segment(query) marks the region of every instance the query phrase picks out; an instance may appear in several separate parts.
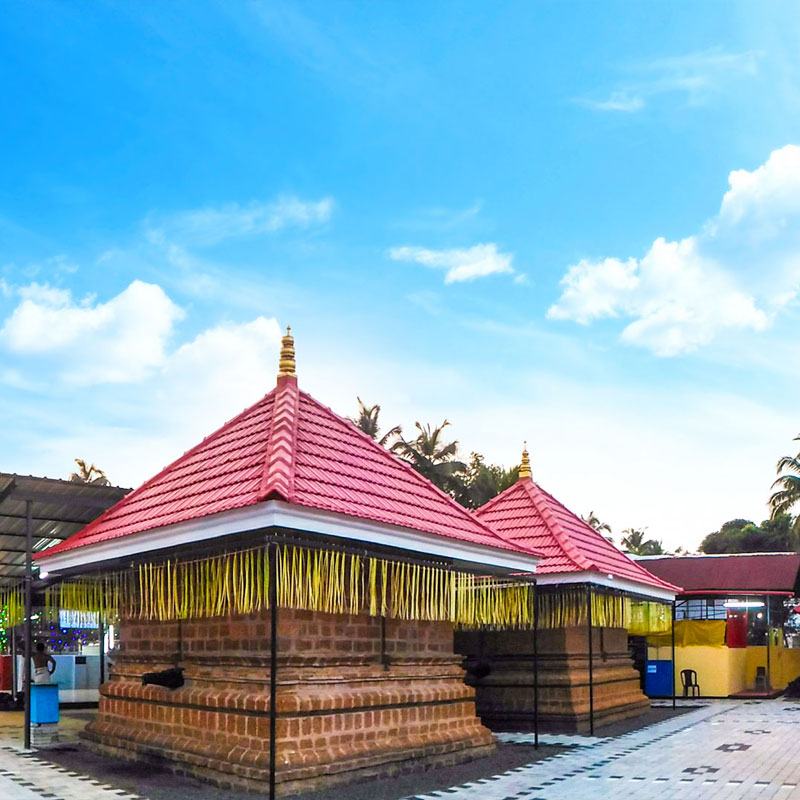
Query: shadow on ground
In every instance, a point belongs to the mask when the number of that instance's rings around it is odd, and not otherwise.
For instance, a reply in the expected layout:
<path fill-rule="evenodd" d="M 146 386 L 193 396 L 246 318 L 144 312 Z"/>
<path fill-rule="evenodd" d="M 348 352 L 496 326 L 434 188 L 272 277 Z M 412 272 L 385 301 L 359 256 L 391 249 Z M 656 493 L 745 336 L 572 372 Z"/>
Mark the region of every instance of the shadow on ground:
<path fill-rule="evenodd" d="M 240 791 L 218 789 L 193 778 L 173 774 L 165 766 L 121 761 L 92 753 L 74 739 L 58 749 L 39 751 L 39 757 L 150 800 L 251 800 L 259 795 Z M 559 747 L 543 746 L 536 750 L 531 744 L 500 744 L 493 755 L 456 766 L 411 773 L 390 779 L 376 780 L 295 796 L 295 800 L 392 800 L 441 790 L 494 775 L 547 758 L 565 749 Z M 685 706 L 674 711 L 670 708 L 656 708 L 634 721 L 624 721 L 595 730 L 595 736 L 616 736 L 654 724 L 692 709 Z M 70 726 L 88 721 L 91 715 L 83 712 L 79 718 L 71 712 Z"/>

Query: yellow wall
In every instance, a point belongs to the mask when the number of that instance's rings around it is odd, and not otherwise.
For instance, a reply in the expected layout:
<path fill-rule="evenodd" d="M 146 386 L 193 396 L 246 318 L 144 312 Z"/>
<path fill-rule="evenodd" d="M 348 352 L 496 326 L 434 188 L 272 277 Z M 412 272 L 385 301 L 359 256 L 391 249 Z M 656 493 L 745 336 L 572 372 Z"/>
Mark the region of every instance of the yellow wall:
<path fill-rule="evenodd" d="M 754 689 L 757 666 L 766 666 L 766 646 L 741 648 L 689 646 L 675 648 L 675 692 L 680 697 L 682 693 L 680 674 L 681 669 L 694 669 L 697 673 L 697 678 L 702 696 L 723 697 L 743 691 Z M 800 649 L 786 649 L 781 642 L 770 647 L 770 677 L 773 690 L 784 689 L 789 682 L 800 675 Z M 671 660 L 671 647 L 652 647 L 648 647 L 648 659 Z"/>
<path fill-rule="evenodd" d="M 770 646 L 770 659 L 769 672 L 772 688 L 777 689 L 784 689 L 790 681 L 800 676 L 800 649 L 794 648 L 784 648 L 781 636 L 778 643 Z M 755 683 L 756 669 L 759 666 L 767 667 L 767 646 L 747 647 L 746 683 L 748 687 L 753 687 Z"/>

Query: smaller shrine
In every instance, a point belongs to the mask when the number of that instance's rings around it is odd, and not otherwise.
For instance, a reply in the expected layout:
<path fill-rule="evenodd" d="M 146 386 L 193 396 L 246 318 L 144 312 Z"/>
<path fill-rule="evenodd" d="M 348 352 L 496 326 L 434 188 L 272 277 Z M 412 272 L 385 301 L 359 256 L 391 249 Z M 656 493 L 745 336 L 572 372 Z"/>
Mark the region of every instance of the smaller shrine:
<path fill-rule="evenodd" d="M 475 687 L 477 712 L 485 725 L 497 731 L 534 730 L 540 723 L 542 730 L 562 732 L 593 732 L 595 726 L 639 715 L 651 707 L 643 692 L 640 674 L 634 667 L 629 650 L 629 635 L 663 634 L 671 631 L 672 605 L 678 588 L 645 570 L 538 485 L 532 478 L 529 453 L 524 449 L 518 482 L 477 510 L 475 516 L 519 546 L 543 552 L 544 558 L 537 570 L 537 632 L 502 630 L 462 630 L 455 632 L 455 649 L 464 656 L 470 684 Z"/>

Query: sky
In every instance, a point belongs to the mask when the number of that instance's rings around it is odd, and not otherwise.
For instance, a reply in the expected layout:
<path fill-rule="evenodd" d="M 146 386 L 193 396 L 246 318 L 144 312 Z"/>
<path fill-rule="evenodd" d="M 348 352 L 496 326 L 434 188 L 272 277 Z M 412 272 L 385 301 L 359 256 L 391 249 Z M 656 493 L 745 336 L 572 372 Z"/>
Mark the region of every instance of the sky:
<path fill-rule="evenodd" d="M 615 530 L 642 528 L 670 548 L 692 548 L 732 517 L 763 520 L 778 457 L 798 450 L 800 372 L 800 20 L 792 3 L 488 2 L 94 2 L 8 0 L 0 25 L 0 415 L 0 470 L 65 478 L 78 457 L 94 462 L 118 485 L 136 486 L 274 386 L 281 329 L 292 324 L 301 387 L 343 416 L 356 413 L 356 397 L 381 405 L 384 427 L 448 420 L 464 456 L 478 450 L 491 462 L 513 466 L 527 440 L 535 480 L 578 514 L 593 512 Z"/>

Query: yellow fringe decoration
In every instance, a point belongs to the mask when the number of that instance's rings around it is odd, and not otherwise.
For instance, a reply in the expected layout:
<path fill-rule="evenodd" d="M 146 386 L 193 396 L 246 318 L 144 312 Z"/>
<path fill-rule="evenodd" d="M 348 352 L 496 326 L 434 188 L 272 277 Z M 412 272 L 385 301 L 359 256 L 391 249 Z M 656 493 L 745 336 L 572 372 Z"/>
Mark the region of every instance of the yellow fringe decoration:
<path fill-rule="evenodd" d="M 438 567 L 287 545 L 277 547 L 277 598 L 279 607 L 340 614 L 380 616 L 408 620 L 446 621 L 464 629 L 533 628 L 535 591 L 531 582 L 479 576 Z M 46 590 L 45 612 L 50 620 L 57 618 L 59 608 L 98 614 L 109 623 L 124 618 L 151 620 L 197 619 L 258 612 L 269 606 L 269 550 L 264 546 L 193 560 L 141 564 L 133 569 L 92 578 L 65 581 Z M 670 632 L 671 620 L 670 607 L 662 603 L 632 600 L 624 595 L 592 592 L 592 624 L 598 627 L 625 627 L 631 635 L 649 635 Z M 554 592 L 539 592 L 539 627 L 544 629 L 587 625 L 587 588 L 567 587 Z M 22 587 L 0 590 L 0 626 L 7 628 L 24 622 Z"/>
<path fill-rule="evenodd" d="M 16 626 L 24 622 L 24 607 L 23 588 L 19 585 L 15 587 L 0 590 L 0 626 L 6 629 Z"/>
<path fill-rule="evenodd" d="M 411 620 L 447 621 L 464 628 L 532 628 L 534 593 L 531 583 L 475 576 L 438 567 L 286 545 L 276 548 L 277 598 L 279 607 L 353 615 L 365 614 Z M 140 564 L 135 568 L 94 578 L 68 580 L 47 590 L 46 604 L 52 617 L 60 608 L 99 614 L 109 623 L 124 618 L 151 620 L 195 619 L 257 612 L 269 606 L 269 551 L 265 546 L 195 560 Z M 4 593 L 13 625 L 22 621 L 21 589 Z"/>
<path fill-rule="evenodd" d="M 624 627 L 630 635 L 646 635 L 671 631 L 671 613 L 669 604 L 647 601 L 635 601 L 621 594 L 608 594 L 592 591 L 592 625 L 599 627 Z M 554 592 L 539 593 L 539 627 L 547 629 L 588 625 L 588 614 L 586 588 L 563 588 Z"/>

